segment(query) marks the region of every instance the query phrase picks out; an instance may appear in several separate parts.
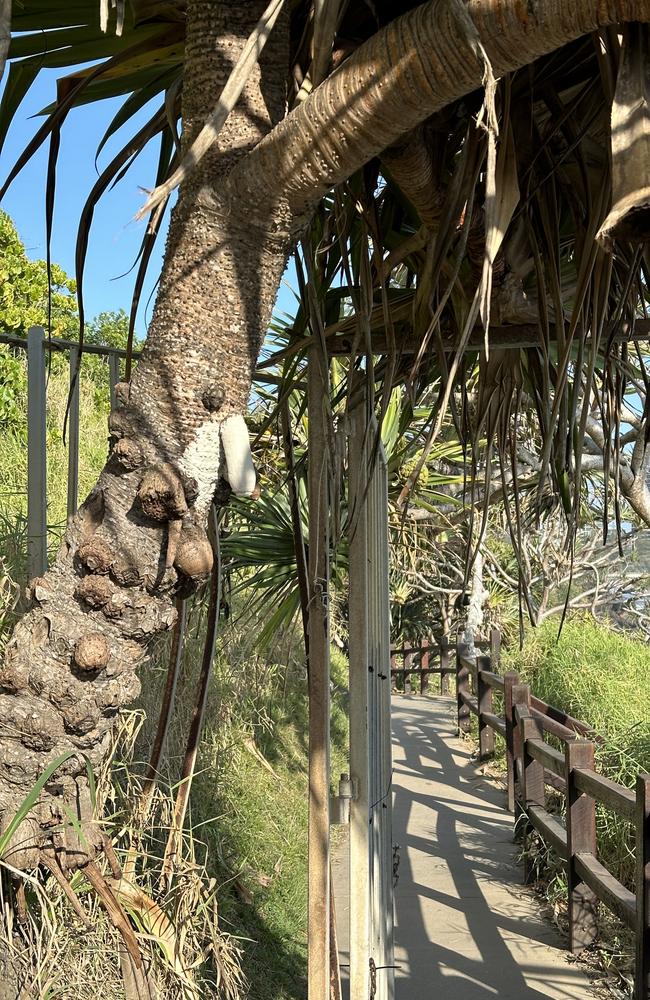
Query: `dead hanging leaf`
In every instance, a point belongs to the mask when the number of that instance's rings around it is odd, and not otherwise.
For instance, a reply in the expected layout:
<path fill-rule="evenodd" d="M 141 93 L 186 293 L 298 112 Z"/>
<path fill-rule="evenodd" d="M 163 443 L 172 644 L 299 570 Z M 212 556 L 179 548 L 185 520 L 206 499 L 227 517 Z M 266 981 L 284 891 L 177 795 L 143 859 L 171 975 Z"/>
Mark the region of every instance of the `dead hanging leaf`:
<path fill-rule="evenodd" d="M 496 139 L 493 132 L 489 131 L 488 162 L 486 185 L 485 218 L 486 236 L 480 296 L 480 314 L 485 332 L 485 354 L 489 358 L 489 332 L 493 269 L 495 260 L 500 249 L 520 198 L 520 194 L 517 175 L 517 163 L 512 130 L 509 123 L 505 130 L 505 135 L 496 151 Z"/>
<path fill-rule="evenodd" d="M 182 951 L 174 925 L 164 911 L 144 891 L 124 878 L 117 880 L 113 879 L 109 880 L 110 889 L 131 915 L 144 934 L 158 946 L 169 966 L 186 986 L 191 985 L 191 980 L 188 976 L 181 957 Z"/>
<path fill-rule="evenodd" d="M 279 781 L 279 777 L 271 765 L 256 746 L 253 738 L 249 737 L 244 741 L 243 745 L 260 764 L 275 778 Z"/>
<path fill-rule="evenodd" d="M 623 239 L 638 243 L 650 239 L 650 26 L 643 24 L 630 24 L 624 30 L 621 57 L 611 115 L 612 180 L 612 207 L 596 237 L 599 242 L 610 250 L 615 239 Z"/>

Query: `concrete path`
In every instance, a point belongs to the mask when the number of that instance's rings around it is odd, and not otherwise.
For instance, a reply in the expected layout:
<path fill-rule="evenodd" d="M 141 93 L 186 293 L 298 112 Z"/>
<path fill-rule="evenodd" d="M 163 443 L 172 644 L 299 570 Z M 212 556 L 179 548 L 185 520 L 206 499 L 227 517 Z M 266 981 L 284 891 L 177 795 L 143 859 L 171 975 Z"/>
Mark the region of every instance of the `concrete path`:
<path fill-rule="evenodd" d="M 396 1000 L 530 1000 L 546 997 L 579 1000 L 592 996 L 588 981 L 578 965 L 570 963 L 555 930 L 542 918 L 533 894 L 521 887 L 522 869 L 516 865 L 511 816 L 503 809 L 503 793 L 481 775 L 466 746 L 455 737 L 454 706 L 447 698 L 423 698 L 412 695 L 393 698 L 394 827 L 393 840 L 400 845 L 401 860 L 396 897 L 395 959 L 397 967 Z"/>

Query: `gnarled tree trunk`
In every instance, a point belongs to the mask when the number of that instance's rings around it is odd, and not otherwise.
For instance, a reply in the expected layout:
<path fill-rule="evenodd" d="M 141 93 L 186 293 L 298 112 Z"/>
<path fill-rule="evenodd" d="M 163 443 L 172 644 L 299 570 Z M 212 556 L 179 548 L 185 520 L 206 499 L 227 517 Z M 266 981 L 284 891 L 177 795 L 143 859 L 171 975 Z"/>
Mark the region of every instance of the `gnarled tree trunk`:
<path fill-rule="evenodd" d="M 253 370 L 286 260 L 288 237 L 281 207 L 269 206 L 252 216 L 249 205 L 224 201 L 224 177 L 284 114 L 288 62 L 288 25 L 281 18 L 218 143 L 182 188 L 172 218 L 159 294 L 145 350 L 130 384 L 118 387 L 119 408 L 109 417 L 111 454 L 97 484 L 68 529 L 55 563 L 44 578 L 31 582 L 32 608 L 16 628 L 1 668 L 0 805 L 5 829 L 21 802 L 52 759 L 72 753 L 46 785 L 38 805 L 17 831 L 5 856 L 14 867 L 27 869 L 37 863 L 40 849 L 55 850 L 64 869 L 82 863 L 101 838 L 91 822 L 92 810 L 84 757 L 97 767 L 107 754 L 114 714 L 139 694 L 136 670 L 152 637 L 175 623 L 173 598 L 178 589 L 209 574 L 213 557 L 204 526 L 220 474 L 230 475 L 244 492 L 253 488 L 249 468 L 235 469 L 248 446 L 244 421 Z M 183 105 L 185 147 L 203 123 L 264 6 L 264 1 L 215 3 L 198 0 L 189 6 Z M 80 842 L 66 809 L 80 822 L 86 843 Z"/>
<path fill-rule="evenodd" d="M 138 693 L 136 670 L 151 637 L 174 623 L 174 589 L 208 574 L 211 559 L 203 525 L 221 471 L 244 492 L 252 486 L 242 441 L 243 421 L 254 366 L 290 245 L 321 195 L 433 113 L 482 84 L 487 56 L 496 76 L 522 66 L 581 35 L 617 21 L 650 20 L 648 0 L 540 0 L 526 4 L 519 0 L 434 0 L 399 18 L 363 45 L 283 122 L 287 24 L 279 21 L 240 102 L 219 137 L 218 145 L 183 186 L 172 220 L 160 290 L 145 352 L 130 386 L 122 386 L 121 405 L 111 416 L 111 456 L 94 490 L 71 525 L 52 570 L 32 585 L 33 607 L 15 630 L 0 676 L 0 710 L 5 724 L 0 737 L 0 807 L 5 828 L 20 801 L 57 754 L 72 753 L 45 787 L 39 803 L 15 835 L 6 859 L 17 868 L 33 866 L 42 850 L 56 850 L 64 868 L 80 863 L 99 838 L 90 821 L 91 806 L 83 756 L 96 766 L 108 751 L 112 716 Z M 211 110 L 216 96 L 264 5 L 259 2 L 190 0 L 183 103 L 186 145 Z M 75 812 L 85 836 L 80 843 L 71 824 L 61 833 L 67 809 Z"/>

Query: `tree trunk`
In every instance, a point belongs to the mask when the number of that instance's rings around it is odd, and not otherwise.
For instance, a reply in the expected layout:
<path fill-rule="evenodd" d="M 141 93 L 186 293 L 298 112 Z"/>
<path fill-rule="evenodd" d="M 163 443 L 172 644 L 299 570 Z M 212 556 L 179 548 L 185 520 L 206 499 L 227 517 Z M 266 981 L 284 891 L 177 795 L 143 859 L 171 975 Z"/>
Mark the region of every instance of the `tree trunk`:
<path fill-rule="evenodd" d="M 0 711 L 5 724 L 0 741 L 0 808 L 4 830 L 20 802 L 57 755 L 71 754 L 45 786 L 39 802 L 14 835 L 4 857 L 17 868 L 34 866 L 43 847 L 57 850 L 63 868 L 81 863 L 100 839 L 90 820 L 92 811 L 83 755 L 96 768 L 108 753 L 113 715 L 137 695 L 136 671 L 151 637 L 174 624 L 173 596 L 187 583 L 209 575 L 211 555 L 203 525 L 221 472 L 244 493 L 252 488 L 243 421 L 252 372 L 292 239 L 322 194 L 437 110 L 481 85 L 485 68 L 479 38 L 496 76 L 520 67 L 585 33 L 618 21 L 650 20 L 648 0 L 540 0 L 526 5 L 519 0 L 434 0 L 398 19 L 367 42 L 282 123 L 287 65 L 287 23 L 279 21 L 243 94 L 213 150 L 183 185 L 171 225 L 160 290 L 145 352 L 129 388 L 122 387 L 120 407 L 110 416 L 111 456 L 95 488 L 70 526 L 54 565 L 45 578 L 31 583 L 32 608 L 15 630 L 0 675 Z M 186 145 L 206 118 L 264 3 L 190 0 L 188 18 L 183 107 Z M 66 810 L 80 821 L 73 828 Z"/>
<path fill-rule="evenodd" d="M 11 16 L 11 0 L 0 0 L 0 80 L 2 78 L 10 42 Z"/>
<path fill-rule="evenodd" d="M 113 716 L 138 695 L 140 685 L 135 672 L 152 637 L 175 623 L 174 597 L 180 589 L 209 575 L 212 556 L 204 525 L 219 477 L 245 462 L 248 441 L 243 423 L 254 366 L 287 257 L 287 225 L 280 206 L 251 213 L 245 203 L 224 203 L 223 178 L 284 114 L 288 56 L 287 20 L 281 18 L 219 141 L 182 188 L 172 219 L 158 298 L 144 353 L 130 384 L 118 388 L 119 406 L 109 419 L 111 454 L 95 488 L 70 525 L 55 562 L 45 578 L 31 582 L 32 608 L 15 629 L 0 674 L 0 710 L 4 723 L 0 745 L 0 807 L 5 831 L 15 811 L 51 761 L 70 753 L 45 787 L 37 805 L 15 833 L 4 856 L 13 867 L 27 869 L 37 864 L 40 850 L 54 848 L 64 869 L 81 864 L 100 843 L 100 832 L 91 822 L 92 806 L 84 756 L 96 769 L 108 754 Z M 265 4 L 259 0 L 240 3 L 197 0 L 189 5 L 183 102 L 184 142 L 187 147 L 203 123 Z M 80 825 L 70 825 L 70 812 Z"/>

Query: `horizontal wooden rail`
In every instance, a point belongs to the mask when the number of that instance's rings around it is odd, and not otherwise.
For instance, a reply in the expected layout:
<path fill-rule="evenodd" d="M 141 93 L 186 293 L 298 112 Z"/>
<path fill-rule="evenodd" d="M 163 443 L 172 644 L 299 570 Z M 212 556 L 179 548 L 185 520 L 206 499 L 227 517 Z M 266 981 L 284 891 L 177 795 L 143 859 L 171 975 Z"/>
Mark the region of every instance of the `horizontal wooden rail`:
<path fill-rule="evenodd" d="M 635 820 L 636 806 L 636 798 L 633 791 L 597 773 L 596 771 L 578 768 L 575 772 L 575 783 L 577 788 L 609 807 L 622 817 L 631 821 Z"/>
<path fill-rule="evenodd" d="M 596 908 L 600 901 L 631 928 L 636 937 L 635 1000 L 650 1000 L 650 775 L 639 775 L 635 792 L 596 772 L 594 758 L 595 745 L 603 741 L 589 725 L 535 697 L 515 673 L 498 674 L 497 670 L 500 639 L 492 635 L 489 643 L 475 643 L 473 650 L 459 638 L 456 649 L 456 677 L 459 734 L 468 731 L 472 714 L 478 718 L 479 760 L 492 754 L 495 732 L 506 740 L 508 808 L 515 813 L 515 836 L 526 836 L 534 829 L 562 862 L 567 870 L 570 949 L 577 953 L 597 939 Z M 597 801 L 635 826 L 636 878 L 635 892 L 622 885 L 597 858 L 595 809 Z M 545 788 L 549 786 L 565 800 L 566 824 L 547 808 Z M 546 742 L 546 735 L 561 740 L 563 752 Z M 499 712 L 493 706 L 493 696 L 499 697 Z M 476 653 L 488 647 L 491 655 Z M 527 878 L 533 874 L 527 862 Z"/>
<path fill-rule="evenodd" d="M 460 696 L 464 703 L 470 710 L 473 714 L 478 715 L 478 706 L 477 699 L 469 694 L 465 691 L 461 691 Z"/>
<path fill-rule="evenodd" d="M 634 930 L 636 925 L 636 901 L 635 894 L 623 886 L 597 859 L 593 854 L 577 853 L 574 860 L 576 869 L 583 880 L 592 890 L 596 896 L 606 904 L 630 929 Z"/>
<path fill-rule="evenodd" d="M 566 784 L 565 779 L 552 772 L 545 770 L 544 776 L 545 784 L 557 791 L 564 794 L 566 790 Z"/>
<path fill-rule="evenodd" d="M 531 822 L 535 828 L 550 844 L 561 859 L 566 861 L 568 856 L 567 835 L 566 829 L 558 818 L 549 812 L 543 807 L 529 803 L 527 813 Z"/>
<path fill-rule="evenodd" d="M 497 732 L 505 739 L 506 735 L 506 725 L 504 720 L 494 713 L 488 712 L 483 712 L 482 715 L 484 720 L 493 730 Z"/>
<path fill-rule="evenodd" d="M 530 703 L 531 710 L 535 710 L 545 717 L 549 725 L 555 723 L 566 731 L 565 735 L 576 734 L 582 735 L 586 737 L 593 738 L 593 730 L 585 723 L 580 721 L 536 697 L 531 694 Z"/>
<path fill-rule="evenodd" d="M 490 671 L 482 670 L 480 673 L 481 678 L 486 685 L 494 689 L 503 691 L 504 687 L 504 678 Z"/>
<path fill-rule="evenodd" d="M 542 763 L 546 769 L 561 778 L 563 778 L 565 769 L 565 762 L 564 755 L 550 746 L 542 740 L 529 740 L 527 745 L 528 753 L 535 759 Z"/>
<path fill-rule="evenodd" d="M 440 676 L 440 694 L 449 694 L 449 677 L 457 671 L 451 660 L 448 637 L 444 636 L 438 641 L 431 641 L 425 638 L 417 642 L 406 642 L 401 645 L 393 644 L 390 651 L 391 677 L 393 681 L 403 681 L 406 690 L 406 679 L 409 679 L 410 689 L 413 690 L 413 677 L 419 677 L 419 694 L 426 694 L 429 688 L 430 677 Z"/>
<path fill-rule="evenodd" d="M 530 711 L 532 716 L 538 720 L 545 732 L 562 740 L 570 739 L 576 736 L 575 731 L 564 725 L 558 722 L 553 718 L 548 716 L 543 712 L 533 707 L 531 697 L 531 706 Z"/>

